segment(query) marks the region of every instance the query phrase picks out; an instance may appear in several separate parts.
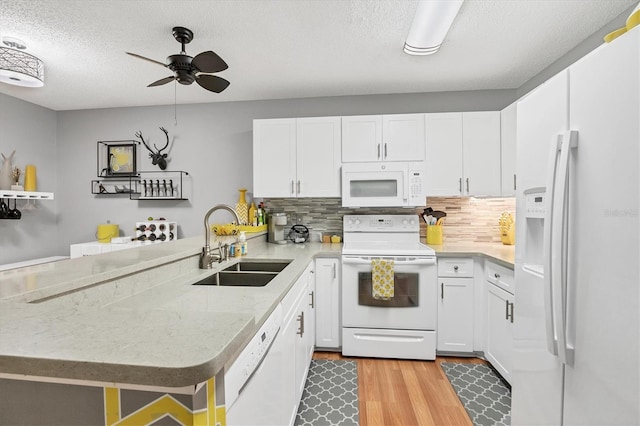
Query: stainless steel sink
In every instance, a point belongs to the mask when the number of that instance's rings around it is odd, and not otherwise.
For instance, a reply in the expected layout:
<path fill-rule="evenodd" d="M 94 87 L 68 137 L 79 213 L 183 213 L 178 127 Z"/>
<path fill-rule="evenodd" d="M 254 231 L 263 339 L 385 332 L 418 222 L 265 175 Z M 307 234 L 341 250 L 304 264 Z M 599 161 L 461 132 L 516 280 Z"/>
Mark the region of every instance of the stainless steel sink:
<path fill-rule="evenodd" d="M 279 273 L 275 272 L 262 272 L 254 271 L 250 272 L 238 271 L 220 271 L 201 280 L 192 285 L 234 286 L 239 286 L 262 287 L 269 283 Z"/>
<path fill-rule="evenodd" d="M 250 271 L 273 272 L 280 272 L 287 266 L 291 263 L 291 260 L 261 260 L 243 260 L 231 266 L 224 269 L 224 271 Z"/>

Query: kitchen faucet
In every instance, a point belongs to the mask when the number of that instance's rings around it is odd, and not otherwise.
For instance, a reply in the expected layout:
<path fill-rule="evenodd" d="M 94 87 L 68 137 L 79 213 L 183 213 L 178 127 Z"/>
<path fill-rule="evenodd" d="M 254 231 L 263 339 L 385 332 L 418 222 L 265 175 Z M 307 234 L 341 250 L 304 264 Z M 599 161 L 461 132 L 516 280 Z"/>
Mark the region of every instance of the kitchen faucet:
<path fill-rule="evenodd" d="M 205 236 L 205 245 L 202 250 L 200 257 L 199 265 L 200 269 L 211 269 L 214 261 L 221 262 L 226 259 L 226 251 L 224 249 L 225 255 L 223 255 L 222 243 L 218 242 L 218 254 L 212 254 L 210 244 L 210 233 L 209 218 L 212 213 L 217 210 L 227 210 L 233 214 L 236 220 L 236 224 L 240 224 L 240 220 L 234 209 L 227 205 L 220 204 L 211 208 L 204 216 Z"/>

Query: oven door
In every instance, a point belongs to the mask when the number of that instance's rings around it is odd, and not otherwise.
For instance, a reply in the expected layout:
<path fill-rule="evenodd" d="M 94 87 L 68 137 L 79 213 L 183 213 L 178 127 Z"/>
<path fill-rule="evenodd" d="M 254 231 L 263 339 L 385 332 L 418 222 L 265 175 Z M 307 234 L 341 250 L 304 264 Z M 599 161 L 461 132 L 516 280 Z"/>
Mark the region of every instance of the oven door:
<path fill-rule="evenodd" d="M 342 289 L 343 327 L 398 329 L 411 330 L 435 330 L 437 318 L 437 270 L 435 257 L 407 256 L 342 256 Z M 394 259 L 394 297 L 389 300 L 378 300 L 372 297 L 371 261 L 375 258 Z"/>

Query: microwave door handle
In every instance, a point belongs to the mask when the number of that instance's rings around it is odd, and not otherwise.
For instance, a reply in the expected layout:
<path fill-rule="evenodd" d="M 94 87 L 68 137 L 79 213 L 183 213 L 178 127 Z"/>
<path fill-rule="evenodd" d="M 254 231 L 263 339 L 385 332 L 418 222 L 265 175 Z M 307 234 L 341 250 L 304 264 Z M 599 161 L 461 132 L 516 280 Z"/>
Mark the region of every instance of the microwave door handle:
<path fill-rule="evenodd" d="M 408 201 L 410 197 L 409 191 L 410 189 L 409 174 L 408 170 L 404 175 L 404 185 L 405 189 L 404 192 L 404 196 L 403 200 L 406 201 Z"/>

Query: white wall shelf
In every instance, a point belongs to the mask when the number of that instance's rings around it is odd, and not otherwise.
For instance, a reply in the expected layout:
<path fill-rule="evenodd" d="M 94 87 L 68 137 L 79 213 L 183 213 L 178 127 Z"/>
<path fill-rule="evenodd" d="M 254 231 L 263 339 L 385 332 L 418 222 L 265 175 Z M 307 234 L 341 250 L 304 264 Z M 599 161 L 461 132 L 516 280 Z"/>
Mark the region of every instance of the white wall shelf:
<path fill-rule="evenodd" d="M 48 192 L 19 191 L 5 190 L 0 190 L 0 198 L 5 198 L 12 199 L 10 198 L 21 199 L 30 199 L 53 200 L 54 198 L 54 193 Z"/>

